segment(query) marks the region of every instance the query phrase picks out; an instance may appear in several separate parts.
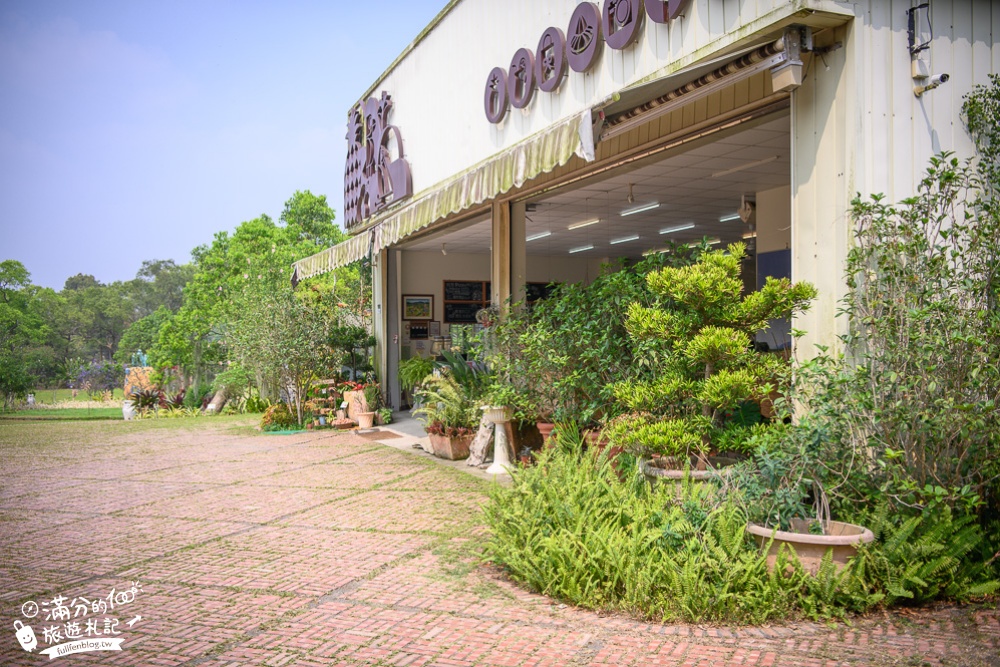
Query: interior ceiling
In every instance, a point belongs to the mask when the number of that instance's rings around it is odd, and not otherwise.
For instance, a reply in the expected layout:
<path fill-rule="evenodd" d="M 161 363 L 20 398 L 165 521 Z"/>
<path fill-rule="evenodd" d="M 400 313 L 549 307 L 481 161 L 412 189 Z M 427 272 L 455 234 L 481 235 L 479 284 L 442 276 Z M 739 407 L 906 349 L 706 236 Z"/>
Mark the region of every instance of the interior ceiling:
<path fill-rule="evenodd" d="M 549 235 L 526 243 L 528 256 L 564 256 L 581 247 L 593 245 L 593 249 L 572 253 L 578 257 L 637 257 L 647 250 L 663 247 L 668 240 L 679 242 L 699 241 L 702 237 L 718 237 L 724 244 L 740 240 L 749 228 L 740 220 L 720 222 L 719 218 L 736 213 L 743 195 L 790 184 L 790 127 L 787 113 L 751 127 L 740 129 L 651 164 L 609 172 L 606 176 L 528 201 L 526 238 L 549 231 Z M 448 253 L 490 253 L 490 221 L 486 218 L 402 245 L 407 250 L 440 252 L 443 242 Z M 623 217 L 621 211 L 658 201 L 659 207 Z M 661 229 L 690 224 L 694 228 L 661 235 Z M 601 222 L 573 230 L 567 227 L 599 217 Z M 633 203 L 628 202 L 629 183 L 632 187 Z M 639 239 L 615 243 L 611 242 L 635 236 Z"/>

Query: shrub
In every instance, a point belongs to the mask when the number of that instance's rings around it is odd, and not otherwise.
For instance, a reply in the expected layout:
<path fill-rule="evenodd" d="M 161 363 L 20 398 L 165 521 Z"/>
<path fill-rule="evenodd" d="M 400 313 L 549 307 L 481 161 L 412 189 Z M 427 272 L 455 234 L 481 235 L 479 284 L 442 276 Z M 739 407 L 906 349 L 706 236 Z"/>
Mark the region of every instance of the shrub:
<path fill-rule="evenodd" d="M 612 465 L 603 453 L 583 452 L 580 437 L 561 428 L 556 446 L 538 453 L 536 466 L 514 470 L 510 487 L 495 485 L 484 513 L 491 533 L 485 547 L 485 557 L 534 590 L 584 607 L 628 612 L 659 621 L 758 623 L 800 617 L 819 619 L 866 611 L 878 606 L 925 601 L 943 597 L 964 600 L 996 592 L 998 585 L 983 566 L 969 566 L 964 558 L 982 542 L 982 532 L 967 519 L 955 519 L 946 511 L 937 517 L 918 518 L 900 525 L 892 521 L 886 505 L 871 521 L 878 539 L 841 570 L 827 556 L 815 576 L 805 572 L 792 554 L 783 548 L 772 573 L 766 568 L 766 557 L 745 531 L 747 517 L 733 495 L 720 493 L 713 485 L 684 482 L 679 489 L 663 484 L 652 489 L 630 468 Z"/>
<path fill-rule="evenodd" d="M 297 418 L 285 403 L 279 402 L 268 407 L 264 412 L 261 422 L 261 428 L 265 431 L 282 430 L 297 425 Z"/>

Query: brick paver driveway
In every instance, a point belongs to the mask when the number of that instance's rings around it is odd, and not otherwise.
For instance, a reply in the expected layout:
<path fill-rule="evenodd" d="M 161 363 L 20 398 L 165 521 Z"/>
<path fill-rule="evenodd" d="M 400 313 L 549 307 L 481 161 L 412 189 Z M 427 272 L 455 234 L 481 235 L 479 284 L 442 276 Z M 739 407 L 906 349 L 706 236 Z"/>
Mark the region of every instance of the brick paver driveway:
<path fill-rule="evenodd" d="M 950 607 L 855 621 L 850 625 L 799 624 L 785 627 L 730 629 L 677 625 L 663 626 L 568 608 L 522 591 L 486 568 L 475 567 L 468 553 L 484 533 L 476 514 L 485 497 L 483 482 L 430 461 L 354 435 L 314 434 L 269 436 L 230 431 L 225 422 L 204 421 L 188 429 L 106 425 L 96 439 L 85 424 L 74 430 L 61 425 L 45 445 L 4 442 L 0 484 L 2 612 L 0 664 L 46 665 L 44 629 L 79 621 L 80 632 L 113 630 L 107 637 L 125 638 L 121 652 L 86 653 L 58 658 L 66 663 L 152 665 L 524 665 L 976 665 L 997 663 L 1000 629 L 997 611 Z M 14 636 L 14 620 L 32 627 L 39 644 L 32 655 L 21 650 Z M 79 600 L 96 604 L 115 589 L 117 607 L 98 614 Z M 31 600 L 42 606 L 33 618 L 24 617 L 21 606 Z M 58 618 L 60 595 L 71 619 L 45 621 L 46 614 Z M 129 602 L 132 581 L 142 586 Z M 103 618 L 118 619 L 109 629 Z"/>

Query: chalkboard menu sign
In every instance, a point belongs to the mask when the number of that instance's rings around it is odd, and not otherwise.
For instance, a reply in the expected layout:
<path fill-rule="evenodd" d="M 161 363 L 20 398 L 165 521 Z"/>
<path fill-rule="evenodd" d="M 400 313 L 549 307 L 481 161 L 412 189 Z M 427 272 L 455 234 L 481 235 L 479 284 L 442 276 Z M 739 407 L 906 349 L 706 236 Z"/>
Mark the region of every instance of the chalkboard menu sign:
<path fill-rule="evenodd" d="M 444 301 L 467 301 L 483 302 L 485 291 L 483 281 L 444 281 Z"/>
<path fill-rule="evenodd" d="M 475 314 L 480 310 L 488 306 L 491 298 L 490 281 L 472 281 L 444 280 L 443 284 L 444 304 L 444 322 L 458 324 L 476 324 Z"/>
<path fill-rule="evenodd" d="M 466 303 L 452 302 L 444 301 L 444 321 L 448 323 L 463 324 L 476 324 L 476 314 L 484 305 L 477 303 Z"/>

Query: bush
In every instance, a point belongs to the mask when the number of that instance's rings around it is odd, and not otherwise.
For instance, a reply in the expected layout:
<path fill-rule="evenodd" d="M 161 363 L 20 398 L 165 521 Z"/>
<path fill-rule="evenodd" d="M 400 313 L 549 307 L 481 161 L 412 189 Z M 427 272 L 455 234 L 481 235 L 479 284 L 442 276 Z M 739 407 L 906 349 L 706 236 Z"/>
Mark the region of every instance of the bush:
<path fill-rule="evenodd" d="M 261 422 L 262 430 L 266 431 L 283 430 L 297 425 L 297 418 L 290 409 L 287 404 L 280 402 L 272 405 L 265 410 Z"/>
<path fill-rule="evenodd" d="M 484 515 L 492 532 L 485 548 L 485 557 L 534 590 L 584 607 L 628 612 L 659 621 L 758 623 L 800 617 L 819 619 L 866 611 L 879 605 L 923 601 L 942 597 L 968 599 L 998 590 L 983 568 L 962 565 L 964 555 L 975 549 L 982 536 L 968 520 L 953 520 L 948 513 L 898 526 L 888 519 L 885 508 L 874 520 L 879 539 L 839 572 L 828 559 L 814 576 L 806 573 L 791 553 L 781 551 L 774 572 L 768 573 L 764 554 L 745 532 L 747 517 L 733 496 L 723 494 L 712 485 L 684 482 L 680 489 L 664 484 L 651 489 L 632 467 L 614 466 L 602 453 L 582 452 L 579 438 L 559 436 L 557 445 L 538 454 L 536 466 L 514 470 L 511 487 L 494 486 Z"/>

